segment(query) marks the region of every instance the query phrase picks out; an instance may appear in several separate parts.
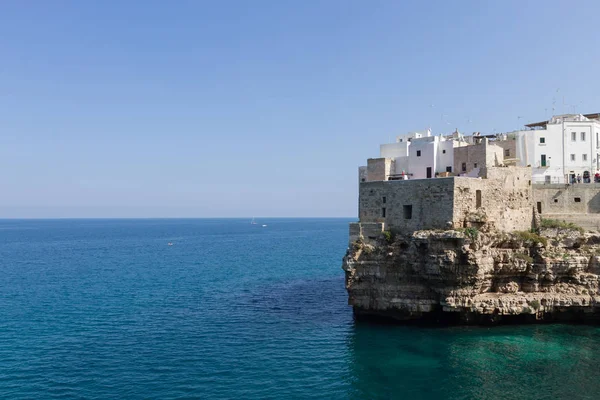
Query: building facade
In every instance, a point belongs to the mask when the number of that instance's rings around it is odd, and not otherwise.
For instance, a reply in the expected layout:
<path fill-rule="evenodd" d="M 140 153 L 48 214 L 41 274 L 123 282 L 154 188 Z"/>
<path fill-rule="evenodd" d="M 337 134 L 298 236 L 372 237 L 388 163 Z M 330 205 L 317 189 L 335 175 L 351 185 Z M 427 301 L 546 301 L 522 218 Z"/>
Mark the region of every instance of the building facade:
<path fill-rule="evenodd" d="M 526 125 L 529 129 L 512 132 L 507 135 L 509 140 L 513 140 L 515 145 L 517 165 L 532 167 L 532 178 L 535 183 L 570 183 L 579 176 L 592 180 L 594 175 L 600 168 L 600 123 L 598 114 L 568 114 L 553 116 L 550 120 Z"/>

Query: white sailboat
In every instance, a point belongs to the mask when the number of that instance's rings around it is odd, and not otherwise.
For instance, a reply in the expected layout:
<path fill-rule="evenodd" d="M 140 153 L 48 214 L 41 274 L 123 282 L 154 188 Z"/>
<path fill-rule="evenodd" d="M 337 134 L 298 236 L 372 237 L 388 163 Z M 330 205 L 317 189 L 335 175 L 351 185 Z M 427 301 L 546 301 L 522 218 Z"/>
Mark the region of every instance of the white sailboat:
<path fill-rule="evenodd" d="M 255 225 L 253 224 L 258 224 L 255 222 L 255 218 L 253 216 L 251 223 L 251 224 Z"/>

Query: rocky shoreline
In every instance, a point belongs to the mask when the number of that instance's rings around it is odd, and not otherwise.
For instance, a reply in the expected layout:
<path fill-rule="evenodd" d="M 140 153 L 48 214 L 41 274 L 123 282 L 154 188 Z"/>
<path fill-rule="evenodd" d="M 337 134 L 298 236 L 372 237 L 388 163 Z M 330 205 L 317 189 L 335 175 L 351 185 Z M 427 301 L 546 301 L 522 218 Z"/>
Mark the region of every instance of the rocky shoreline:
<path fill-rule="evenodd" d="M 424 230 L 405 235 L 394 235 L 386 231 L 380 238 L 366 242 L 360 239 L 351 244 L 343 260 L 348 296 L 356 317 L 360 319 L 381 319 L 391 321 L 471 324 L 492 323 L 583 322 L 587 323 L 600 322 L 600 233 L 591 233 L 569 228 L 542 228 L 535 232 L 520 232 L 480 231 L 474 228 L 455 230 Z"/>

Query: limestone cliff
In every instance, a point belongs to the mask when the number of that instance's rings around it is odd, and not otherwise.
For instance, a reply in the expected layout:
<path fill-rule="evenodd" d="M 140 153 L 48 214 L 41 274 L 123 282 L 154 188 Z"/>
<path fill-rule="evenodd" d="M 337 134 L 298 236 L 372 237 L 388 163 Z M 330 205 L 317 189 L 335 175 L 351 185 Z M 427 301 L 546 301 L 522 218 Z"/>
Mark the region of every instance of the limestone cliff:
<path fill-rule="evenodd" d="M 585 233 L 572 229 L 543 229 L 537 234 L 526 232 L 480 232 L 473 228 L 461 230 L 437 231 L 416 231 L 408 235 L 393 237 L 389 234 L 367 244 L 360 240 L 353 243 L 344 258 L 343 268 L 346 273 L 346 286 L 349 296 L 349 302 L 358 317 L 377 316 L 405 320 L 431 319 L 435 321 L 446 320 L 463 323 L 497 321 L 594 320 L 600 315 L 600 234 Z"/>

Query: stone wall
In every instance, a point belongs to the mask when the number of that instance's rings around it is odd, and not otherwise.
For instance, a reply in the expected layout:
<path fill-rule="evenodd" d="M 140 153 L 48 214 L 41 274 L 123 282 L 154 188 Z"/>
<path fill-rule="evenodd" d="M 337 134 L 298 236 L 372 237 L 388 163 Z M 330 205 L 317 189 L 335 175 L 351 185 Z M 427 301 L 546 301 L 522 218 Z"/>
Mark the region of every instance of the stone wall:
<path fill-rule="evenodd" d="M 542 215 L 549 214 L 565 214 L 600 213 L 600 184 L 591 183 L 589 184 L 576 184 L 572 185 L 564 184 L 541 184 L 533 186 L 533 195 L 536 206 Z"/>
<path fill-rule="evenodd" d="M 484 170 L 489 179 L 461 177 L 391 181 L 364 182 L 359 185 L 359 213 L 360 223 L 382 223 L 386 225 L 376 229 L 389 229 L 393 231 L 405 233 L 425 229 L 444 229 L 483 225 L 487 221 L 492 226 L 502 231 L 525 230 L 530 229 L 533 217 L 531 170 L 524 167 L 491 167 Z"/>
<path fill-rule="evenodd" d="M 421 229 L 447 229 L 452 223 L 453 212 L 454 178 L 421 179 L 411 180 L 368 182 L 359 185 L 359 217 L 361 223 L 385 222 L 387 229 L 408 232 Z"/>
<path fill-rule="evenodd" d="M 389 175 L 394 173 L 394 160 L 389 158 L 372 158 L 367 160 L 367 182 L 376 181 L 386 181 Z"/>
<path fill-rule="evenodd" d="M 367 166 L 360 166 L 358 170 L 359 183 L 362 182 L 366 182 L 368 177 L 367 170 Z"/>
<path fill-rule="evenodd" d="M 497 166 L 502 164 L 504 159 L 503 152 L 504 152 L 503 148 L 489 143 L 487 139 L 484 139 L 481 143 L 462 147 L 458 147 L 454 149 L 454 172 L 457 174 L 466 174 L 478 168 Z M 466 171 L 462 169 L 463 162 L 466 166 Z"/>
<path fill-rule="evenodd" d="M 457 177 L 455 181 L 454 196 L 454 214 L 453 223 L 454 227 L 469 226 L 478 226 L 485 222 L 502 231 L 528 230 L 532 227 L 533 215 L 531 176 L 531 169 L 524 167 L 490 167 L 483 170 L 488 179 L 478 179 Z"/>
<path fill-rule="evenodd" d="M 516 159 L 517 155 L 516 154 L 516 141 L 514 138 L 510 138 L 506 140 L 500 140 L 492 142 L 493 144 L 502 148 L 503 150 L 504 162 L 507 163 L 507 159 Z"/>

